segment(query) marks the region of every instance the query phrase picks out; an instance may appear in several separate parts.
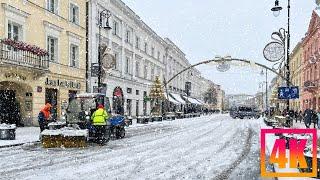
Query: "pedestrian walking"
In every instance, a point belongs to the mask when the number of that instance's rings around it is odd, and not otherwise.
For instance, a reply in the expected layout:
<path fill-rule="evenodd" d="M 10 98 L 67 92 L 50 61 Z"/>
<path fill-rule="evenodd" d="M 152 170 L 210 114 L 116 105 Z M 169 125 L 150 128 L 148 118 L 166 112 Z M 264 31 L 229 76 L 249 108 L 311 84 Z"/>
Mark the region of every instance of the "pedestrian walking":
<path fill-rule="evenodd" d="M 41 110 L 38 115 L 38 121 L 40 129 L 40 133 L 41 132 L 45 129 L 46 129 L 48 123 L 51 117 L 51 113 L 50 111 L 52 107 L 53 106 L 49 103 L 47 103 Z"/>
<path fill-rule="evenodd" d="M 312 110 L 310 109 L 306 109 L 304 113 L 304 121 L 306 128 L 310 128 L 310 126 L 312 118 Z"/>
<path fill-rule="evenodd" d="M 104 108 L 104 106 L 100 104 L 97 109 L 92 115 L 91 117 L 92 123 L 95 129 L 95 137 L 97 138 L 97 142 L 100 144 L 104 144 L 106 140 L 106 121 L 109 117 L 109 115 Z"/>
<path fill-rule="evenodd" d="M 316 128 L 316 126 L 318 123 L 318 117 L 316 111 L 312 110 L 312 123 L 314 124 L 314 128 Z"/>
<path fill-rule="evenodd" d="M 303 115 L 301 109 L 298 114 L 298 117 L 301 124 L 303 117 Z"/>
<path fill-rule="evenodd" d="M 317 126 L 319 130 L 320 128 L 320 109 L 318 109 L 317 114 L 318 121 L 317 122 Z"/>
<path fill-rule="evenodd" d="M 294 117 L 297 124 L 298 121 L 298 111 L 294 111 Z"/>

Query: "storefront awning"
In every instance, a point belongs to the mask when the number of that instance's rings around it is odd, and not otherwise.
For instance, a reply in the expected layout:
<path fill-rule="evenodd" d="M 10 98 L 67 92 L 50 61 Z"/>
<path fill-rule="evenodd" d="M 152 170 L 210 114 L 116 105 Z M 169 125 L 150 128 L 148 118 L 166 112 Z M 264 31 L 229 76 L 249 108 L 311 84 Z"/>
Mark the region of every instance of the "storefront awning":
<path fill-rule="evenodd" d="M 186 104 L 186 103 L 181 97 L 179 94 L 171 93 L 170 93 L 175 100 L 182 104 Z"/>
<path fill-rule="evenodd" d="M 202 100 L 196 99 L 201 105 L 205 105 L 205 104 Z"/>
<path fill-rule="evenodd" d="M 192 104 L 201 105 L 201 103 L 197 100 L 194 98 L 184 96 L 184 98 L 185 98 Z"/>
<path fill-rule="evenodd" d="M 182 104 L 176 100 L 169 95 L 168 97 L 166 93 L 165 95 L 166 99 L 171 102 L 175 104 Z"/>

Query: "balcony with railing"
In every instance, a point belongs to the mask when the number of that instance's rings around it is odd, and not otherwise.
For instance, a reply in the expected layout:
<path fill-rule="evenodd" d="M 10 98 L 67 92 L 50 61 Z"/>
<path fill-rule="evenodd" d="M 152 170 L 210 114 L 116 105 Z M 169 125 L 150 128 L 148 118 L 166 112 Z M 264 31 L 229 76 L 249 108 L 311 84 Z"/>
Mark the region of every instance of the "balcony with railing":
<path fill-rule="evenodd" d="M 49 68 L 49 64 L 48 55 L 47 51 L 40 48 L 36 46 L 27 44 L 19 41 L 15 41 L 10 39 L 3 39 L 5 40 L 0 40 L 0 65 L 3 66 L 19 66 L 27 68 L 31 68 L 32 70 L 47 71 Z"/>
<path fill-rule="evenodd" d="M 304 90 L 311 91 L 317 88 L 318 86 L 318 82 L 316 81 L 305 81 L 304 84 Z"/>

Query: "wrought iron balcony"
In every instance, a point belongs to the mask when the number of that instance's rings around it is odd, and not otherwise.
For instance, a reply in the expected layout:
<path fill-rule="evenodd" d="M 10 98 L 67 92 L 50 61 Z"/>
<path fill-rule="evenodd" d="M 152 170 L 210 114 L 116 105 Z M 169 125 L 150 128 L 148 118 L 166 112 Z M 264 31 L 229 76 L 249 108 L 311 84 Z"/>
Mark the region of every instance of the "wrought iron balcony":
<path fill-rule="evenodd" d="M 24 43 L 16 41 L 5 39 L 7 40 L 0 40 L 0 65 L 12 65 L 41 70 L 48 70 L 49 66 L 48 53 L 44 50 L 32 45 L 28 45 Z"/>

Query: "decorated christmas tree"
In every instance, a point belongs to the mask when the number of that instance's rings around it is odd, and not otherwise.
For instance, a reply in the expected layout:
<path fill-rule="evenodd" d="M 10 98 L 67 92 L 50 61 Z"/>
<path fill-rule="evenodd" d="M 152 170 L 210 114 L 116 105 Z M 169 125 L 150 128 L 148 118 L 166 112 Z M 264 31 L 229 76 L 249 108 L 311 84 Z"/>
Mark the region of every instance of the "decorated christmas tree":
<path fill-rule="evenodd" d="M 156 76 L 156 81 L 155 79 L 154 83 L 151 88 L 149 98 L 150 96 L 151 102 L 151 108 L 152 106 L 151 114 L 154 115 L 161 115 L 161 108 L 162 102 L 165 97 L 164 95 L 164 91 L 162 87 L 162 84 L 158 76 Z"/>

